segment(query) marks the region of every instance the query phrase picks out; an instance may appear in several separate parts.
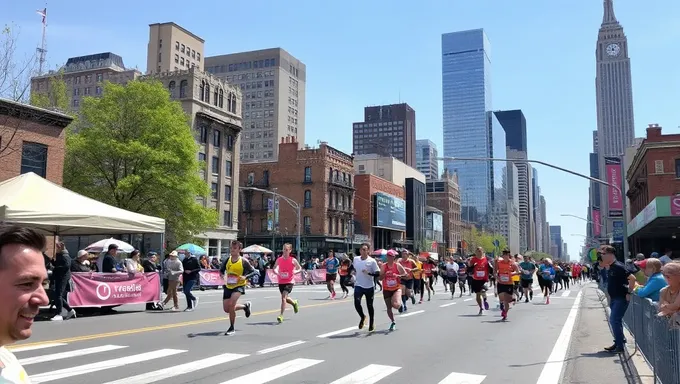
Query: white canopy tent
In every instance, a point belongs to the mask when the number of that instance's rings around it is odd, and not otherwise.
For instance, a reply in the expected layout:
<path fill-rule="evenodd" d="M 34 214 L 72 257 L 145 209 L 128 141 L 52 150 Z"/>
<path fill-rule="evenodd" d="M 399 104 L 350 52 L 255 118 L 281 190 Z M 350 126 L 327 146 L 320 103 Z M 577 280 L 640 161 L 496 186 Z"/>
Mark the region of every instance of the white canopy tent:
<path fill-rule="evenodd" d="M 28 173 L 0 182 L 0 222 L 14 223 L 29 226 L 48 234 L 53 235 L 71 236 L 126 233 L 165 233 L 165 220 L 120 209 L 81 195 L 49 181 L 33 173 Z"/>

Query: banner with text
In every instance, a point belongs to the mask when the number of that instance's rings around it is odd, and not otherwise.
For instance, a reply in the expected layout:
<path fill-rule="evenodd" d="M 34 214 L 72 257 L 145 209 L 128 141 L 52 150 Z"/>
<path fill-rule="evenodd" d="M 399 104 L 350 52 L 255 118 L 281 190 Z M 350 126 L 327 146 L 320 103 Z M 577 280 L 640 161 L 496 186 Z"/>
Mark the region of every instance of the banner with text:
<path fill-rule="evenodd" d="M 203 287 L 220 286 L 224 284 L 220 274 L 219 270 L 215 269 L 203 269 L 199 271 L 199 285 Z"/>
<path fill-rule="evenodd" d="M 593 208 L 592 211 L 591 216 L 593 224 L 593 235 L 598 238 L 601 234 L 601 216 L 599 208 Z"/>
<path fill-rule="evenodd" d="M 623 217 L 623 198 L 619 190 L 622 186 L 621 161 L 620 157 L 605 157 L 605 170 L 608 183 L 617 187 L 618 189 L 608 186 L 608 217 Z"/>
<path fill-rule="evenodd" d="M 306 271 L 302 271 L 309 276 L 311 273 L 311 281 L 315 283 L 325 282 L 326 278 L 326 271 L 323 269 L 315 269 L 317 270 Z M 268 269 L 266 274 L 265 283 L 268 284 L 278 284 L 278 278 L 272 269 Z M 304 280 L 302 273 L 296 273 L 295 276 L 295 284 L 301 284 Z"/>
<path fill-rule="evenodd" d="M 68 304 L 73 307 L 98 307 L 155 302 L 160 301 L 160 274 L 155 272 L 131 274 L 125 273 L 89 273 L 72 273 L 72 289 L 68 296 Z"/>
<path fill-rule="evenodd" d="M 671 216 L 680 216 L 680 193 L 670 197 L 670 210 Z"/>
<path fill-rule="evenodd" d="M 615 243 L 622 243 L 624 240 L 624 222 L 621 220 L 614 220 L 612 224 L 613 226 L 613 231 L 612 235 L 614 244 Z"/>

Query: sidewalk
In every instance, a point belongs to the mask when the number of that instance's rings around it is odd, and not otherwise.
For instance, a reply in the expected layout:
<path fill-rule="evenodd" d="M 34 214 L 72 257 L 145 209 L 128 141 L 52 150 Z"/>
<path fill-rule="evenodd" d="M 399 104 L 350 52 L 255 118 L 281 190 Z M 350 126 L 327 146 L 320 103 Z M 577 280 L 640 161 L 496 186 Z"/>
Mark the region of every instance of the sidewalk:
<path fill-rule="evenodd" d="M 607 353 L 602 349 L 614 343 L 608 324 L 608 313 L 605 309 L 606 301 L 599 292 L 596 285 L 592 283 L 583 290 L 583 295 L 578 316 L 565 363 L 561 384 L 611 383 L 622 384 L 642 384 L 653 383 L 653 378 L 647 374 L 646 362 L 639 356 L 630 357 L 630 352 L 634 351 L 634 341 L 632 335 L 626 331 L 626 337 L 628 341 L 628 353 L 622 355 Z"/>

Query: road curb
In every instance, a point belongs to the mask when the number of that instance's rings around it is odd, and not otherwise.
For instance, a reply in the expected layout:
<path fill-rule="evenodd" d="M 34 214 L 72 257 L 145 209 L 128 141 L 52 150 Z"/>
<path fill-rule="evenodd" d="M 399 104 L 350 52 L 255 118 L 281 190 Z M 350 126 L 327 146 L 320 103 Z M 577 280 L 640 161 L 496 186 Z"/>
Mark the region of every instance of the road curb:
<path fill-rule="evenodd" d="M 637 348 L 633 349 L 633 355 L 628 347 L 624 348 L 623 359 L 621 359 L 621 363 L 628 380 L 629 384 L 653 384 L 655 383 L 653 370 L 644 356 Z M 595 287 L 607 319 L 610 317 L 610 309 L 606 303 L 607 299 L 606 293 L 599 289 L 599 287 Z M 633 341 L 633 345 L 635 345 L 635 339 L 633 335 L 624 324 L 624 334 L 630 345 L 630 341 Z"/>

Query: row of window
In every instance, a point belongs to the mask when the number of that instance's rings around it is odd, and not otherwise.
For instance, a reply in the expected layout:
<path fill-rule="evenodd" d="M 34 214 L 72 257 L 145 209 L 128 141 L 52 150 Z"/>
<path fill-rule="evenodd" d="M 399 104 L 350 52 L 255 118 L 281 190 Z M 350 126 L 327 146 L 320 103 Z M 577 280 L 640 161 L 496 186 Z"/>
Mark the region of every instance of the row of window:
<path fill-rule="evenodd" d="M 200 100 L 210 104 L 210 86 L 207 82 L 203 80 L 200 85 L 199 90 L 199 96 Z M 223 108 L 224 95 L 222 88 L 216 87 L 214 91 L 213 98 L 213 104 L 219 108 Z M 235 93 L 229 91 L 227 102 L 227 110 L 233 113 L 237 113 L 237 98 Z"/>
<path fill-rule="evenodd" d="M 215 182 L 211 182 L 211 197 L 213 200 L 217 200 L 219 195 L 219 184 Z M 226 185 L 225 183 L 224 188 L 224 198 L 225 202 L 231 202 L 232 198 L 232 186 L 230 185 Z"/>
<path fill-rule="evenodd" d="M 199 61 L 201 60 L 201 56 L 200 52 L 197 52 L 189 47 L 182 44 L 178 41 L 176 41 L 175 44 L 175 50 L 179 51 L 184 54 L 188 57 L 190 57 Z M 160 47 L 162 47 L 162 39 L 160 42 Z"/>
<path fill-rule="evenodd" d="M 328 234 L 331 235 L 346 236 L 349 231 L 349 229 L 344 219 L 332 218 L 328 218 Z M 311 216 L 303 216 L 303 234 L 311 234 L 312 232 L 311 228 L 312 224 Z M 268 218 L 260 218 L 260 232 L 263 233 L 270 232 L 268 228 Z M 253 222 L 252 218 L 246 218 L 246 233 L 253 233 Z"/>
<path fill-rule="evenodd" d="M 82 88 L 82 93 L 85 97 L 92 94 L 92 88 L 90 87 L 86 87 Z M 98 96 L 102 94 L 102 89 L 99 85 L 94 88 L 94 94 Z M 73 91 L 73 96 L 76 97 L 81 95 L 81 88 L 74 88 Z"/>
<path fill-rule="evenodd" d="M 268 71 L 262 71 L 246 73 L 231 75 L 225 77 L 229 83 L 242 81 L 243 80 L 249 80 L 263 78 L 273 77 L 276 75 L 273 69 Z M 210 72 L 213 73 L 215 72 Z"/>
<path fill-rule="evenodd" d="M 192 62 L 188 59 L 185 61 L 184 57 L 181 57 L 177 54 L 175 54 L 175 60 L 174 58 L 175 63 L 183 67 L 190 68 L 196 67 L 196 64 Z M 161 62 L 161 53 L 159 53 L 159 62 Z M 177 66 L 175 66 L 175 70 L 179 70 Z"/>
<path fill-rule="evenodd" d="M 220 158 L 217 156 L 213 156 L 211 164 L 211 172 L 216 175 L 219 174 L 220 162 Z M 233 177 L 233 164 L 231 160 L 225 160 L 225 169 L 224 173 L 225 177 Z M 198 153 L 198 160 L 201 162 L 206 162 L 206 153 Z"/>

